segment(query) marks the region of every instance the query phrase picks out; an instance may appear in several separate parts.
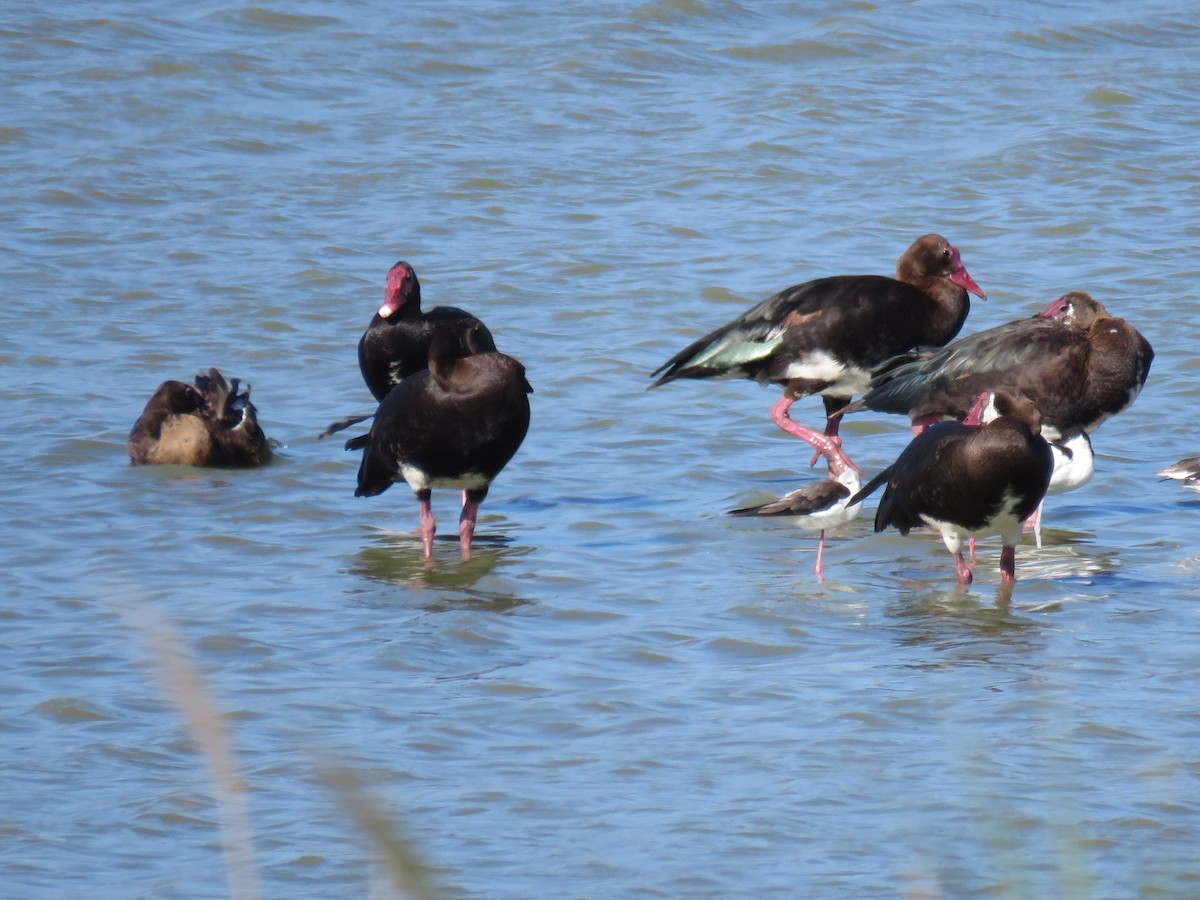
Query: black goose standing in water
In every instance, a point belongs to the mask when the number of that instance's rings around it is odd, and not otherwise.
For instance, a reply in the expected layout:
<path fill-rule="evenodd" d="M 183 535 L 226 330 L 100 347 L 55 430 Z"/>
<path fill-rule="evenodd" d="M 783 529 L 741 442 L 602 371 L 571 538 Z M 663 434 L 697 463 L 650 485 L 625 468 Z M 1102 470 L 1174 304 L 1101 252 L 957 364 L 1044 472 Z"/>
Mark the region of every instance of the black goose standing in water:
<path fill-rule="evenodd" d="M 252 467 L 261 465 L 270 459 L 271 451 L 268 441 L 257 421 L 257 411 L 249 398 L 249 384 L 242 389 L 237 378 L 230 385 L 216 368 L 210 368 L 195 377 L 193 384 L 173 380 L 164 382 L 157 388 L 132 428 L 127 444 L 131 463 L 137 465 L 151 464 L 214 467 Z"/>
<path fill-rule="evenodd" d="M 919 346 L 940 346 L 957 335 L 970 310 L 968 292 L 985 297 L 960 260 L 959 251 L 938 234 L 927 234 L 916 240 L 898 260 L 895 278 L 873 275 L 849 275 L 825 277 L 785 289 L 680 351 L 652 374 L 659 377 L 650 387 L 683 378 L 743 377 L 784 386 L 784 395 L 771 409 L 771 418 L 780 428 L 812 445 L 819 453 L 839 453 L 842 465 L 854 466 L 841 450 L 837 411 L 868 386 L 872 370 L 894 357 Z M 796 399 L 818 393 L 823 396 L 827 419 L 824 434 L 792 421 L 787 411 Z"/>
<path fill-rule="evenodd" d="M 948 550 L 954 555 L 957 579 L 964 584 L 972 582 L 972 572 L 961 551 L 963 537 L 999 533 L 1002 540 L 1000 567 L 1003 582 L 1010 586 L 1015 578 L 1015 548 L 1025 522 L 1041 502 L 1050 480 L 1054 462 L 1049 445 L 1041 436 L 1039 412 L 1029 400 L 1004 390 L 980 396 L 976 410 L 967 416 L 981 415 L 985 424 L 975 425 L 956 422 L 938 422 L 914 437 L 892 465 L 869 481 L 849 502 L 857 504 L 883 484 L 887 486 L 875 516 L 875 532 L 894 526 L 905 536 L 912 528 L 926 526 L 939 531 Z"/>
<path fill-rule="evenodd" d="M 443 330 L 456 331 L 468 326 L 477 326 L 490 340 L 491 336 L 481 321 L 472 314 L 453 306 L 437 306 L 426 312 L 421 310 L 421 288 L 415 272 L 409 263 L 400 260 L 392 266 L 387 275 L 384 303 L 372 318 L 358 345 L 358 356 L 361 373 L 368 388 L 378 401 L 382 401 L 392 387 L 408 376 L 426 368 L 434 336 Z"/>
<path fill-rule="evenodd" d="M 497 352 L 490 334 L 481 322 L 463 320 L 439 330 L 433 339 L 426 368 L 407 377 L 387 393 L 376 412 L 370 432 L 347 441 L 346 448 L 363 450 L 355 496 L 376 496 L 398 481 L 407 482 L 420 503 L 420 535 L 425 557 L 431 557 L 436 523 L 430 506 L 433 487 L 459 488 L 464 492 L 459 532 L 461 558 L 468 561 L 479 507 L 487 495 L 490 483 L 513 457 L 527 434 L 530 419 L 529 386 L 523 366 L 510 356 Z"/>
<path fill-rule="evenodd" d="M 868 391 L 841 411 L 848 414 L 863 409 L 909 415 L 915 433 L 937 420 L 962 420 L 981 391 L 1006 389 L 1029 398 L 1039 411 L 1043 436 L 1051 443 L 1056 468 L 1048 493 L 1055 494 L 1073 490 L 1088 482 L 1094 470 L 1094 454 L 1088 434 L 1133 403 L 1146 382 L 1155 353 L 1146 339 L 1124 319 L 1112 317 L 1104 306 L 1085 291 L 1071 291 L 1049 304 L 1041 313 L 961 338 L 940 349 L 919 352 L 876 374 Z M 1041 545 L 1041 506 L 1030 519 L 1037 543 Z"/>

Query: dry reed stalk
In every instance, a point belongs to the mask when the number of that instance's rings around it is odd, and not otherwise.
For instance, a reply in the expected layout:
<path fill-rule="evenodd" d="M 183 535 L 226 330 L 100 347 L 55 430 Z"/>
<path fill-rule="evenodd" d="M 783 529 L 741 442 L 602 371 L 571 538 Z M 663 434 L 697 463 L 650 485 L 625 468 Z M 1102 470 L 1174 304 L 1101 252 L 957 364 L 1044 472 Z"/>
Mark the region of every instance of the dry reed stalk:
<path fill-rule="evenodd" d="M 238 768 L 228 730 L 197 663 L 184 646 L 182 639 L 165 618 L 144 604 L 135 609 L 126 605 L 120 609 L 125 618 L 138 631 L 151 651 L 167 695 L 181 713 L 190 736 L 197 746 L 206 765 L 213 786 L 230 895 L 235 900 L 258 900 L 261 894 L 253 850 L 253 836 L 248 807 L 246 787 Z"/>
<path fill-rule="evenodd" d="M 403 900 L 435 900 L 436 894 L 432 886 L 428 868 L 407 839 L 403 837 L 375 799 L 364 787 L 353 771 L 344 767 L 323 767 L 318 771 L 326 784 L 335 791 L 346 810 L 358 827 L 374 844 L 379 861 L 389 877 L 390 889 L 385 895 Z"/>

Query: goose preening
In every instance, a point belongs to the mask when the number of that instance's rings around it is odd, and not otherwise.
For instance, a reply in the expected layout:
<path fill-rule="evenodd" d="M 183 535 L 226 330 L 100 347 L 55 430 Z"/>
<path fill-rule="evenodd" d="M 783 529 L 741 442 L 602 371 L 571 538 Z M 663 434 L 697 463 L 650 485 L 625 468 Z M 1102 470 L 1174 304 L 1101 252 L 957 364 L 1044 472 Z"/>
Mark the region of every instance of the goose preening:
<path fill-rule="evenodd" d="M 130 432 L 127 445 L 131 463 L 138 465 L 148 464 L 217 467 L 253 467 L 265 463 L 271 456 L 270 446 L 257 420 L 257 410 L 249 400 L 250 387 L 233 378 L 229 384 L 215 367 L 195 376 L 193 383 L 171 380 L 162 383 L 150 398 Z"/>

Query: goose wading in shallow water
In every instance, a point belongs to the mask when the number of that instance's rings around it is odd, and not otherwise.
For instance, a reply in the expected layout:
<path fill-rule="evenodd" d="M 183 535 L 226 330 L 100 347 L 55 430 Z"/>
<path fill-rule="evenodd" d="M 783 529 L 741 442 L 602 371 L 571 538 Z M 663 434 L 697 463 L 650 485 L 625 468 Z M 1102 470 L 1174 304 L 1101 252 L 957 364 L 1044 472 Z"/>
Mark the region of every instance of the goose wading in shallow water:
<path fill-rule="evenodd" d="M 163 382 L 152 395 L 130 432 L 126 446 L 133 465 L 175 465 L 209 467 L 255 467 L 267 462 L 271 456 L 270 446 L 257 420 L 257 412 L 249 397 L 249 384 L 242 389 L 237 378 L 228 383 L 217 369 L 210 368 L 196 376 L 192 384 L 174 380 Z"/>
<path fill-rule="evenodd" d="M 963 337 L 940 349 L 916 352 L 879 372 L 864 395 L 841 410 L 849 414 L 863 409 L 909 415 L 915 433 L 935 421 L 963 419 L 982 391 L 1007 390 L 1025 396 L 1037 407 L 1043 436 L 1052 444 L 1056 468 L 1049 494 L 1070 491 L 1089 481 L 1095 466 L 1089 434 L 1135 401 L 1146 381 L 1155 354 L 1146 339 L 1124 319 L 1112 317 L 1106 308 L 1086 292 L 1072 291 L 1052 302 L 1039 314 Z M 1041 546 L 1041 506 L 1029 522 Z"/>
<path fill-rule="evenodd" d="M 744 377 L 784 386 L 784 395 L 771 409 L 772 420 L 786 432 L 812 445 L 818 453 L 840 454 L 842 466 L 854 466 L 841 449 L 837 412 L 868 385 L 872 370 L 895 356 L 920 346 L 940 346 L 957 335 L 970 309 L 968 293 L 986 297 L 964 267 L 957 249 L 939 235 L 929 233 L 916 240 L 898 260 L 895 278 L 875 275 L 845 275 L 820 278 L 782 290 L 726 324 L 689 345 L 655 371 L 653 387 L 684 378 Z M 789 408 L 796 399 L 821 393 L 827 417 L 823 434 L 790 419 Z"/>
<path fill-rule="evenodd" d="M 523 366 L 510 356 L 497 352 L 491 336 L 481 322 L 464 320 L 438 331 L 430 349 L 428 368 L 407 377 L 390 390 L 378 407 L 369 433 L 347 441 L 346 450 L 362 449 L 355 496 L 376 496 L 398 481 L 406 481 L 418 499 L 420 510 L 420 532 L 425 558 L 431 557 L 436 524 L 431 507 L 431 489 L 443 487 L 462 489 L 463 502 L 459 528 L 460 557 L 468 561 L 479 507 L 494 479 L 515 454 L 524 439 L 530 422 L 529 386 Z"/>
<path fill-rule="evenodd" d="M 1054 462 L 1049 445 L 1040 435 L 1039 412 L 1029 400 L 1002 390 L 980 396 L 977 409 L 967 416 L 982 416 L 982 425 L 946 421 L 933 424 L 912 439 L 893 464 L 872 479 L 849 502 L 859 503 L 882 485 L 887 485 L 874 519 L 876 533 L 892 525 L 906 536 L 912 528 L 927 527 L 939 531 L 948 550 L 953 554 L 958 582 L 969 585 L 973 576 L 960 548 L 965 537 L 999 533 L 1002 541 L 1000 568 L 1003 582 L 1010 586 L 1015 578 L 1015 549 L 1024 523 L 1041 502 L 1050 480 Z"/>
<path fill-rule="evenodd" d="M 387 274 L 384 303 L 372 318 L 358 345 L 359 366 L 365 383 L 377 401 L 382 401 L 390 389 L 408 376 L 426 368 L 434 336 L 443 330 L 457 331 L 467 326 L 476 326 L 486 332 L 486 326 L 474 315 L 454 306 L 437 306 L 426 312 L 421 309 L 421 288 L 415 272 L 409 263 L 400 260 L 390 268 Z"/>

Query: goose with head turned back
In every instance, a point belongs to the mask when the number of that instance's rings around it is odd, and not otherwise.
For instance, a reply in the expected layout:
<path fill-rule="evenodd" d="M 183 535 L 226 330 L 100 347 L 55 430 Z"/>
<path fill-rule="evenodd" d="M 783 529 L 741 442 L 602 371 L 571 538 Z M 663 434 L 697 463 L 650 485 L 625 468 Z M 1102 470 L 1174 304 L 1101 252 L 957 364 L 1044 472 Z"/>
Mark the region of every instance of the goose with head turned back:
<path fill-rule="evenodd" d="M 960 550 L 964 537 L 999 533 L 1002 540 L 1000 568 L 1003 581 L 1009 585 L 1015 580 L 1015 548 L 1025 522 L 1041 502 L 1051 478 L 1053 461 L 1049 445 L 1041 436 L 1038 410 L 1027 399 L 1003 390 L 980 395 L 976 410 L 967 416 L 981 415 L 984 425 L 975 425 L 949 421 L 936 423 L 917 435 L 890 466 L 869 481 L 849 502 L 859 502 L 883 485 L 887 485 L 874 519 L 876 533 L 894 525 L 905 536 L 912 528 L 926 526 L 939 531 L 948 550 L 954 555 L 957 579 L 964 584 L 970 583 L 973 575 Z"/>
<path fill-rule="evenodd" d="M 909 415 L 916 433 L 934 421 L 962 419 L 981 391 L 1007 389 L 1027 397 L 1039 410 L 1043 437 L 1050 441 L 1055 460 L 1055 473 L 1048 492 L 1054 494 L 1075 489 L 1090 480 L 1095 464 L 1089 433 L 1134 402 L 1145 383 L 1155 354 L 1146 339 L 1124 319 L 1112 317 L 1104 306 L 1085 291 L 1072 291 L 1051 302 L 1041 313 L 963 337 L 942 348 L 915 353 L 875 375 L 868 392 L 842 410 L 847 414 L 863 409 Z M 1041 505 L 1029 522 L 1041 547 Z"/>
<path fill-rule="evenodd" d="M 1112 317 L 1104 306 L 1084 291 L 1072 291 L 1052 302 L 1041 314 L 966 336 L 940 349 L 924 351 L 877 374 L 862 397 L 843 408 L 848 414 L 862 409 L 907 414 L 916 426 L 942 419 L 962 420 L 981 392 L 1003 388 L 1024 395 L 1037 406 L 1046 440 L 1058 441 L 1096 430 L 1104 421 L 1128 407 L 1138 395 L 1147 378 L 1154 354 L 1147 340 L 1124 319 Z"/>
<path fill-rule="evenodd" d="M 131 430 L 127 444 L 130 460 L 134 465 L 157 464 L 214 467 L 254 467 L 266 462 L 272 457 L 269 443 L 257 421 L 257 411 L 249 398 L 249 384 L 242 388 L 237 378 L 228 383 L 217 369 L 211 368 L 199 373 L 191 384 L 175 380 L 163 382 L 153 394 Z"/>

